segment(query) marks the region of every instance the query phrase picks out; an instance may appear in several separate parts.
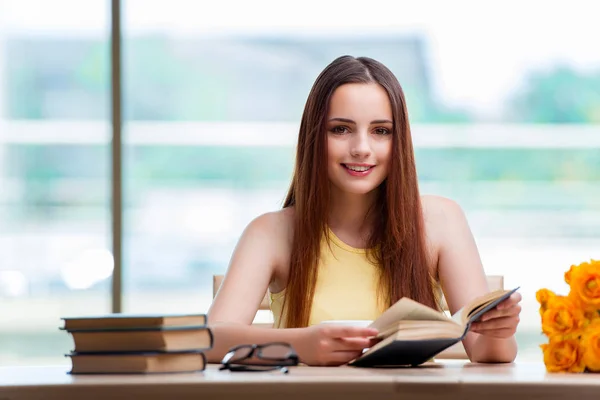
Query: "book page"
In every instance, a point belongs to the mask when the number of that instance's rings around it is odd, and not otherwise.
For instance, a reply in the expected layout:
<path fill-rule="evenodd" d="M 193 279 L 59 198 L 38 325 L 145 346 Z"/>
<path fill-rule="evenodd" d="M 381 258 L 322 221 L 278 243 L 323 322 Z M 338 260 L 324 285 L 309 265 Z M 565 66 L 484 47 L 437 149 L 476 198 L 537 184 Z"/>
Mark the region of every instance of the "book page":
<path fill-rule="evenodd" d="M 381 331 L 386 329 L 397 322 L 403 320 L 427 320 L 450 321 L 448 317 L 442 313 L 415 301 L 407 298 L 402 298 L 385 311 L 382 315 L 373 322 L 369 327 L 377 329 Z"/>
<path fill-rule="evenodd" d="M 411 329 L 401 329 L 394 333 L 395 340 L 419 340 L 436 339 L 455 338 L 459 338 L 463 335 L 463 330 L 461 326 L 454 324 L 443 324 L 437 325 L 434 323 L 430 326 L 415 327 Z"/>

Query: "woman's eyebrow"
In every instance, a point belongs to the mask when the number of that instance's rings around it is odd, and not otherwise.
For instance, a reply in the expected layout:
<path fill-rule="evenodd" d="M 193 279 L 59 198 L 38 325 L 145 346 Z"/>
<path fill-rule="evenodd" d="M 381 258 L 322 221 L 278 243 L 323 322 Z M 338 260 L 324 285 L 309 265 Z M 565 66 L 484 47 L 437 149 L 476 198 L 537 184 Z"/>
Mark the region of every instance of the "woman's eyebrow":
<path fill-rule="evenodd" d="M 375 120 L 371 121 L 371 124 L 384 124 L 386 123 L 393 124 L 393 122 L 392 120 L 384 119 L 378 119 L 380 120 Z"/>
<path fill-rule="evenodd" d="M 347 123 L 352 124 L 356 124 L 356 122 L 350 119 L 346 118 L 334 117 L 335 118 L 331 118 L 327 121 L 331 122 L 335 121 Z M 379 120 L 375 120 L 371 121 L 371 124 L 382 124 L 386 123 L 393 124 L 393 121 L 386 119 L 377 119 Z"/>
<path fill-rule="evenodd" d="M 327 121 L 331 122 L 335 121 L 347 123 L 352 124 L 356 124 L 355 121 L 346 118 L 334 117 L 335 118 L 331 118 Z"/>

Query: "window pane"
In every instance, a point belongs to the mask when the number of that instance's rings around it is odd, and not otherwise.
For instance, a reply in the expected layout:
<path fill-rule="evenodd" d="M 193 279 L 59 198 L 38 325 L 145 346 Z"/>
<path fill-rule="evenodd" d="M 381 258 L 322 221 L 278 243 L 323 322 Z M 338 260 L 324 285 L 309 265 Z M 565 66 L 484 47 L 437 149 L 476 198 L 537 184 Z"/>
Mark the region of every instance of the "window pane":
<path fill-rule="evenodd" d="M 440 2 L 420 1 L 398 10 L 389 9 L 389 2 L 374 0 L 369 7 L 343 7 L 334 2 L 306 1 L 296 8 L 276 1 L 221 1 L 208 4 L 182 0 L 169 2 L 128 0 L 125 14 L 126 170 L 127 209 L 125 306 L 130 311 L 205 311 L 212 300 L 212 274 L 224 273 L 235 243 L 247 222 L 260 214 L 280 207 L 290 178 L 297 130 L 305 99 L 317 74 L 333 59 L 344 54 L 371 56 L 391 67 L 405 89 L 413 131 L 422 192 L 447 196 L 458 201 L 468 215 L 487 273 L 504 275 L 506 287 L 521 286 L 524 308 L 518 336 L 521 359 L 539 359 L 540 325 L 534 293 L 541 286 L 565 292 L 562 274 L 571 264 L 597 257 L 600 244 L 600 205 L 598 201 L 600 174 L 600 53 L 591 51 L 600 32 L 592 13 L 581 13 L 571 22 L 560 17 L 565 9 L 534 1 L 519 6 L 519 14 L 499 1 L 493 4 L 462 0 L 445 5 Z M 558 20 L 570 26 L 557 31 L 551 21 Z M 587 9 L 586 2 L 576 1 L 572 9 Z M 541 5 L 547 18 L 538 18 Z M 469 14 L 457 13 L 457 9 L 470 9 Z M 506 20 L 512 21 L 507 35 Z"/>
<path fill-rule="evenodd" d="M 106 1 L 64 1 L 0 0 L 0 188 L 0 338 L 0 364 L 60 364 L 70 362 L 63 355 L 72 350 L 72 338 L 58 329 L 63 316 L 110 312 L 110 279 L 113 261 L 110 251 L 109 168 L 109 148 L 110 126 L 108 122 L 109 84 L 108 5 Z"/>

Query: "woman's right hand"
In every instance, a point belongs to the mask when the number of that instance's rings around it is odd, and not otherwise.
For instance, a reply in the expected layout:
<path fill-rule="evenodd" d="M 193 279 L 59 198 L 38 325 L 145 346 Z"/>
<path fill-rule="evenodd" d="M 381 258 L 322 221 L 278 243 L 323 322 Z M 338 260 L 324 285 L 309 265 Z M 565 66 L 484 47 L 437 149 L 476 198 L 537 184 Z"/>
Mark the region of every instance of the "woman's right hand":
<path fill-rule="evenodd" d="M 363 349 L 370 347 L 374 342 L 374 337 L 378 334 L 377 330 L 372 328 L 319 324 L 305 328 L 300 339 L 296 345 L 296 349 L 301 362 L 309 365 L 332 366 L 346 364 L 362 354 Z"/>

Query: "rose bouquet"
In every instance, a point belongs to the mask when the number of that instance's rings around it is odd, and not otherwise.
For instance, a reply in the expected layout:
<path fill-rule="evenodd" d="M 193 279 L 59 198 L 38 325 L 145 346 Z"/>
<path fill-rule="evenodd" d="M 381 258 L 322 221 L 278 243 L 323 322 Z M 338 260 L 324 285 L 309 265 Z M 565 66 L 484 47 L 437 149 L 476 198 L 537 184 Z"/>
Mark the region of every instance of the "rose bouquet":
<path fill-rule="evenodd" d="M 548 337 L 548 342 L 541 345 L 543 351 L 544 363 L 548 372 L 600 372 L 600 261 L 592 260 L 578 265 L 572 265 L 565 275 L 565 282 L 571 287 L 567 296 L 559 295 L 547 289 L 540 289 L 536 294 L 536 298 L 540 305 L 539 310 L 542 322 L 542 331 Z"/>

